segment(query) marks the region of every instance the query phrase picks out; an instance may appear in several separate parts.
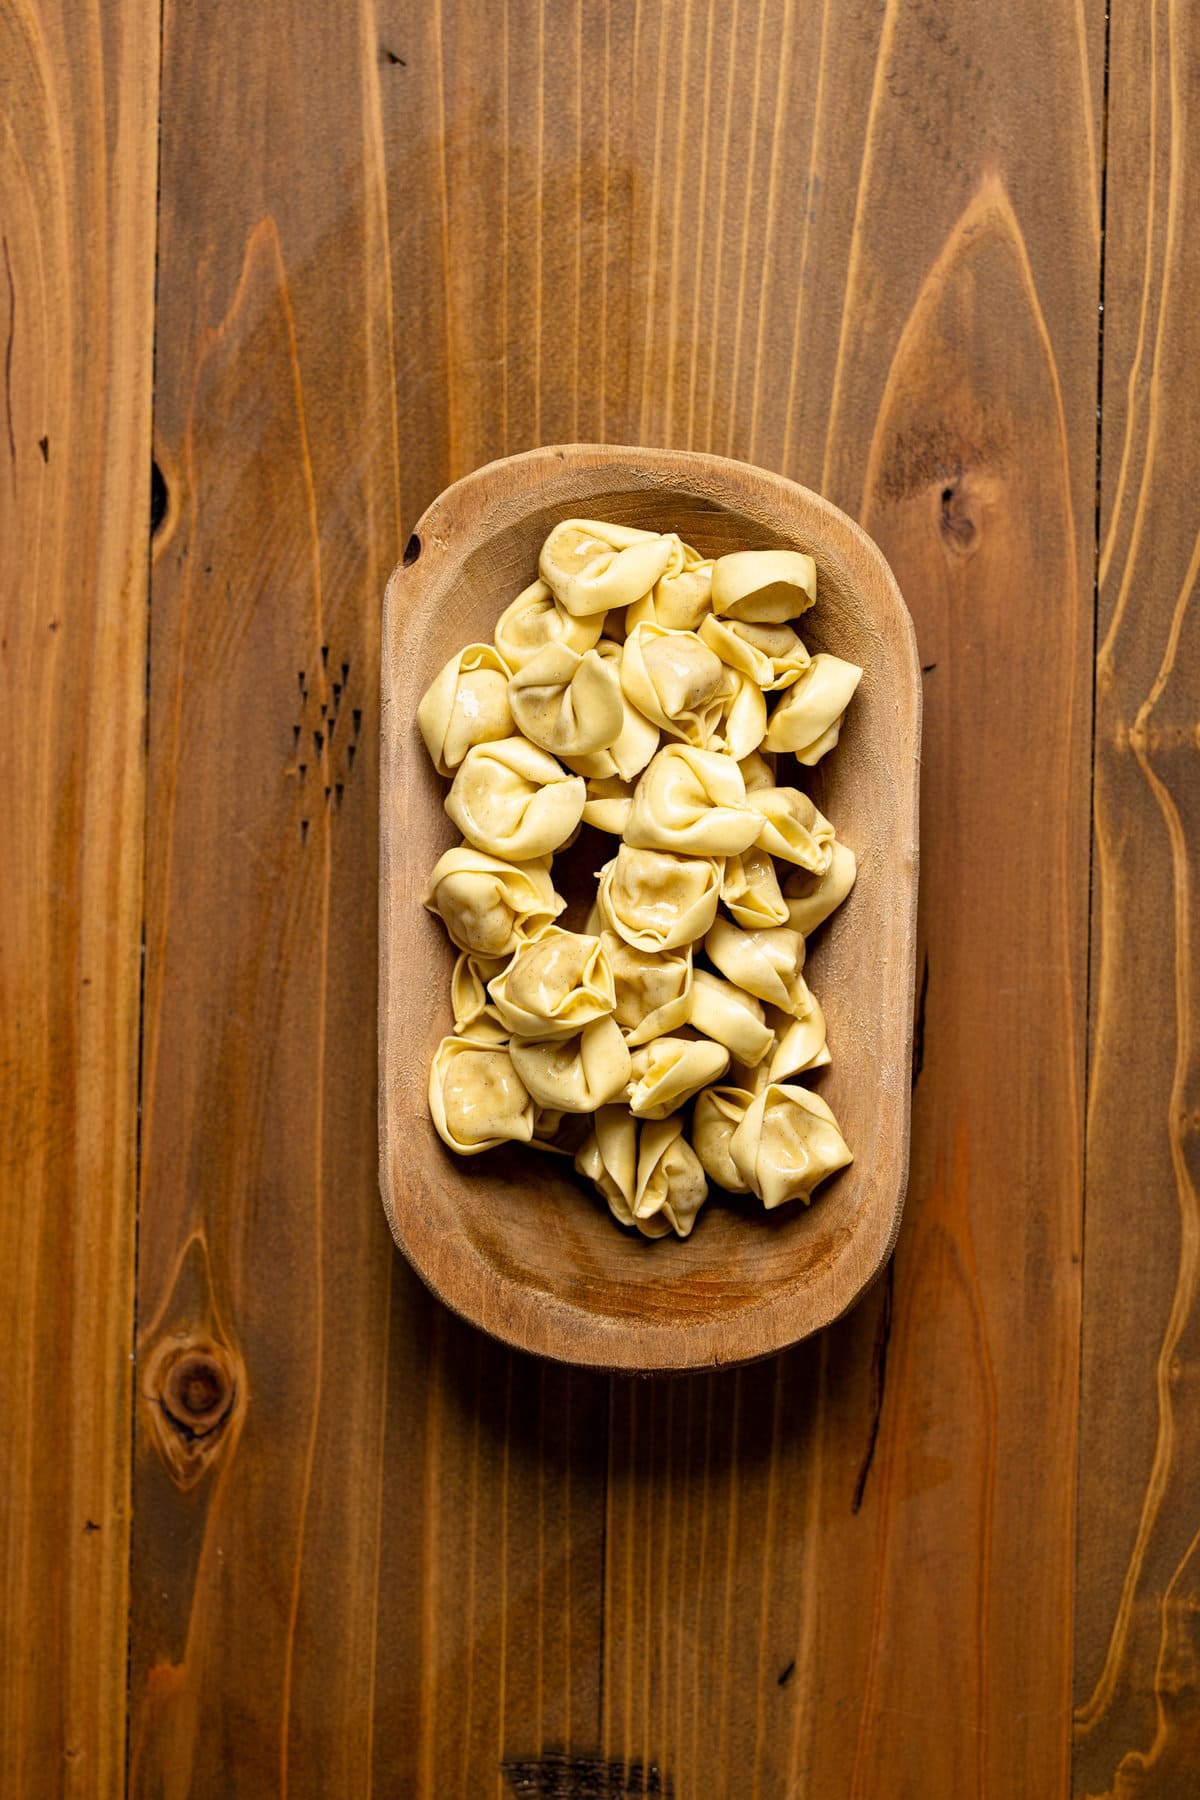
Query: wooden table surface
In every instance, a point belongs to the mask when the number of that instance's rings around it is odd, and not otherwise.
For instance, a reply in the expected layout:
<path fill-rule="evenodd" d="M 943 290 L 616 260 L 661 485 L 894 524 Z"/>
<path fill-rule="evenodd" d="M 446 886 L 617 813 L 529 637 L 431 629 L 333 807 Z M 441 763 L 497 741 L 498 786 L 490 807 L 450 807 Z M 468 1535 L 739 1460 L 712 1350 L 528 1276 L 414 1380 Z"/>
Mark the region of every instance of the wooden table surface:
<path fill-rule="evenodd" d="M 1200 1076 L 1193 960 L 1198 945 L 1200 333 L 1200 15 L 1179 0 L 897 0 L 431 0 L 10 3 L 0 6 L 0 843 L 0 1791 L 6 1796 L 674 1796 L 674 1800 L 1195 1795 L 1200 1789 Z M 442 1311 L 393 1251 L 376 1191 L 377 665 L 382 587 L 418 513 L 447 482 L 497 454 L 573 439 L 711 448 L 794 476 L 856 515 L 886 551 L 915 618 L 924 671 L 923 845 L 911 1190 L 894 1263 L 859 1308 L 820 1339 L 745 1371 L 649 1383 L 584 1375 L 505 1353 Z"/>

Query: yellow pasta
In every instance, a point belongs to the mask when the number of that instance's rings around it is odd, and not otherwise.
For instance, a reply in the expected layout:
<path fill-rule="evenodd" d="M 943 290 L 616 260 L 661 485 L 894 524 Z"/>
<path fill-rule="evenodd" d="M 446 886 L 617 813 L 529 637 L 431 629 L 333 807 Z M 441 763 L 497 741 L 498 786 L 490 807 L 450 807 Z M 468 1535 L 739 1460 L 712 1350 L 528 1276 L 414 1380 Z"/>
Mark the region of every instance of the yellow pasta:
<path fill-rule="evenodd" d="M 472 643 L 446 662 L 421 700 L 417 721 L 434 767 L 451 782 L 444 807 L 465 841 L 440 856 L 423 899 L 458 949 L 449 990 L 454 1032 L 441 1040 L 429 1068 L 429 1107 L 436 1131 L 455 1153 L 469 1156 L 511 1141 L 571 1159 L 620 1224 L 649 1238 L 688 1237 L 713 1184 L 729 1193 L 755 1193 L 767 1209 L 801 1199 L 852 1159 L 829 1105 L 795 1081 L 831 1061 L 824 1010 L 805 980 L 806 939 L 843 901 L 856 879 L 856 859 L 793 775 L 832 750 L 863 671 L 824 650 L 811 656 L 793 624 L 817 599 L 815 561 L 800 550 L 761 550 L 708 558 L 675 534 L 587 519 L 565 519 L 547 535 L 535 579 L 500 612 L 492 644 Z M 552 862 L 584 832 L 579 852 L 615 839 L 615 855 L 596 850 L 594 899 L 582 929 L 566 929 Z"/>

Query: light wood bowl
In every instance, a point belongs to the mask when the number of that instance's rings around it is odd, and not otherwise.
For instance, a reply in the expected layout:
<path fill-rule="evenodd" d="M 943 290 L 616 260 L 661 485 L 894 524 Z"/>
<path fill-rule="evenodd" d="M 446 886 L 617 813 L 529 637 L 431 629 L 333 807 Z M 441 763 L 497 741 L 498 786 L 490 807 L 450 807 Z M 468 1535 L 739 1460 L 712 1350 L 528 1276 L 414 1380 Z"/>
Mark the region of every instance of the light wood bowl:
<path fill-rule="evenodd" d="M 679 1370 L 749 1361 L 793 1344 L 844 1314 L 883 1267 L 899 1228 L 908 1164 L 921 689 L 913 627 L 892 574 L 878 549 L 850 519 L 818 496 L 775 475 L 721 457 L 635 448 L 573 446 L 539 450 L 491 464 L 447 489 L 423 515 L 388 586 L 383 620 L 379 1048 L 380 1175 L 383 1201 L 396 1241 L 427 1284 L 454 1311 L 511 1345 L 562 1361 L 624 1371 Z M 833 1107 L 856 1161 L 818 1190 L 814 1203 L 765 1212 L 754 1198 L 710 1197 L 689 1239 L 648 1241 L 621 1229 L 567 1160 L 518 1145 L 462 1160 L 442 1146 L 429 1119 L 426 1094 L 430 1054 L 451 1025 L 448 988 L 454 953 L 439 922 L 420 905 L 430 868 L 457 836 L 442 808 L 447 785 L 430 766 L 414 719 L 421 694 L 449 655 L 469 641 L 490 639 L 499 612 L 535 575 L 539 548 L 553 523 L 573 515 L 674 530 L 708 556 L 743 548 L 802 547 L 818 564 L 818 605 L 803 619 L 804 642 L 861 664 L 865 672 L 836 749 L 802 782 L 859 858 L 859 879 L 848 900 L 811 939 L 806 975 L 825 1009 L 833 1066 L 809 1079 Z"/>

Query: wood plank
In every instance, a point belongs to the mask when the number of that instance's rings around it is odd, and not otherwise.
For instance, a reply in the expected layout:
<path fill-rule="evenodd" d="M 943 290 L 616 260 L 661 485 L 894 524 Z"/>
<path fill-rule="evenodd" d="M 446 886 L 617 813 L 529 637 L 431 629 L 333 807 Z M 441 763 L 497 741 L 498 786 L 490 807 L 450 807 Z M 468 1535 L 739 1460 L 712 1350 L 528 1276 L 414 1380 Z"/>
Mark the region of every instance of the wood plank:
<path fill-rule="evenodd" d="M 1200 71 L 1200 41 L 1185 9 L 1159 5 L 1112 13 L 1110 59 L 1095 772 L 1095 862 L 1090 1085 L 1088 1122 L 1076 1649 L 1076 1792 L 1081 1795 L 1191 1796 L 1200 1766 L 1197 1453 L 1200 1448 L 1200 1310 L 1197 1273 L 1198 1161 L 1196 960 L 1200 942 L 1195 891 L 1200 795 L 1196 772 L 1200 702 L 1200 626 L 1195 594 L 1200 561 L 1194 493 L 1200 466 L 1194 398 L 1200 327 L 1193 298 L 1200 258 L 1186 222 L 1200 199 L 1200 161 L 1190 109 Z"/>
<path fill-rule="evenodd" d="M 3 674 L 0 943 L 0 1320 L 0 1470 L 0 1789 L 7 1795 L 115 1795 L 123 1788 L 129 1533 L 129 1355 L 132 1339 L 144 766 L 144 713 L 158 59 L 158 9 L 145 3 L 87 14 L 47 1 L 0 12 L 0 670 Z"/>

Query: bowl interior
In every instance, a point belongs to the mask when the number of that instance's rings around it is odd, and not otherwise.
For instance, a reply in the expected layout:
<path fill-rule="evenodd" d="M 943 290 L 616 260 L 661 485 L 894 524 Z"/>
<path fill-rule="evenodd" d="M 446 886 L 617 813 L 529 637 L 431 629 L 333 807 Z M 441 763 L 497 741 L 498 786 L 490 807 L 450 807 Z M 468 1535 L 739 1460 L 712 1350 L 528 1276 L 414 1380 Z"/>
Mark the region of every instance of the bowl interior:
<path fill-rule="evenodd" d="M 511 1341 L 559 1358 L 623 1367 L 689 1366 L 765 1354 L 838 1316 L 883 1263 L 898 1224 L 907 1164 L 919 679 L 907 615 L 883 559 L 849 521 L 803 489 L 719 459 L 669 457 L 665 467 L 646 452 L 543 453 L 495 466 L 518 479 L 487 483 L 488 470 L 448 491 L 418 526 L 419 553 L 394 576 L 385 620 L 381 1032 L 382 1183 L 397 1238 L 424 1277 L 455 1309 Z M 712 1193 L 689 1239 L 648 1241 L 615 1225 L 602 1201 L 562 1158 L 517 1146 L 462 1160 L 443 1147 L 428 1118 L 425 1081 L 432 1050 L 452 1025 L 447 991 L 455 954 L 439 922 L 420 905 L 430 867 L 457 836 L 442 807 L 448 785 L 430 766 L 414 720 L 419 696 L 446 659 L 467 642 L 489 640 L 500 611 L 535 575 L 539 547 L 554 522 L 574 514 L 675 531 L 707 556 L 746 548 L 801 547 L 817 559 L 819 599 L 799 628 L 810 650 L 826 649 L 862 665 L 865 673 L 835 751 L 799 780 L 859 858 L 859 878 L 848 900 L 809 941 L 806 976 L 825 1009 L 833 1065 L 804 1078 L 832 1105 L 856 1161 L 820 1189 L 815 1204 L 764 1212 L 757 1200 Z M 591 901 L 593 872 L 615 852 L 616 839 L 586 830 L 570 856 L 572 901 Z"/>

